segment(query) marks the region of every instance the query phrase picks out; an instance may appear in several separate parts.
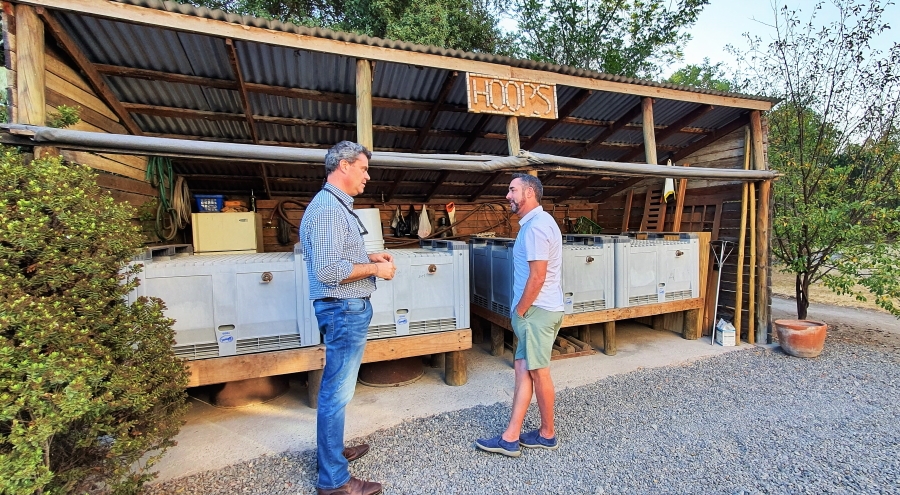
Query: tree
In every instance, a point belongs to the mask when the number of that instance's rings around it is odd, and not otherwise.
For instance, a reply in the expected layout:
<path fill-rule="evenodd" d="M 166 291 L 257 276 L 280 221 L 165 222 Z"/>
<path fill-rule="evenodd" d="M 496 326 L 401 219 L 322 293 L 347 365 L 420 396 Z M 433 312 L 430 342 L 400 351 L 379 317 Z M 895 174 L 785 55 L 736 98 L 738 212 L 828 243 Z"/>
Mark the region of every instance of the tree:
<path fill-rule="evenodd" d="M 327 28 L 358 33 L 364 35 L 461 50 L 502 54 L 511 54 L 513 45 L 512 38 L 501 33 L 498 27 L 497 5 L 488 0 L 304 0 L 299 1 L 269 0 L 197 0 L 196 4 L 239 14 L 279 20 L 306 26 Z"/>
<path fill-rule="evenodd" d="M 854 288 L 858 283 L 874 294 L 876 303 L 900 317 L 900 261 L 895 244 L 900 233 L 900 211 L 897 207 L 900 192 L 897 117 L 900 89 L 897 72 L 900 67 L 900 45 L 895 43 L 885 54 L 871 47 L 873 38 L 890 28 L 882 19 L 885 3 L 874 1 L 835 0 L 834 6 L 839 10 L 839 20 L 819 27 L 816 16 L 824 6 L 818 3 L 808 21 L 800 21 L 800 12 L 783 6 L 775 11 L 775 40 L 764 46 L 759 38 L 750 39 L 750 50 L 739 53 L 740 69 L 750 90 L 783 99 L 769 115 L 769 160 L 771 167 L 784 174 L 774 188 L 773 256 L 794 276 L 798 318 L 807 318 L 810 285 L 820 281 L 836 292 L 854 294 L 859 299 L 865 299 L 863 292 Z"/>
<path fill-rule="evenodd" d="M 666 81 L 670 83 L 724 92 L 732 92 L 737 90 L 735 83 L 728 81 L 723 62 L 711 64 L 709 58 L 704 58 L 701 65 L 690 64 L 672 74 Z"/>
<path fill-rule="evenodd" d="M 661 0 L 514 0 L 522 55 L 530 59 L 631 77 L 656 78 L 661 67 L 680 57 L 682 48 L 691 37 L 684 31 L 695 23 L 700 12 L 709 0 L 680 0 L 675 4 Z"/>
<path fill-rule="evenodd" d="M 64 165 L 59 157 L 25 161 L 16 148 L 0 147 L 0 494 L 63 493 L 136 493 L 152 476 L 150 468 L 172 444 L 187 406 L 185 390 L 188 374 L 182 361 L 174 356 L 172 321 L 164 316 L 162 301 L 142 299 L 128 306 L 124 298 L 136 284 L 132 277 L 137 272 L 127 264 L 142 244 L 138 229 L 130 224 L 134 211 L 101 191 L 88 167 Z"/>

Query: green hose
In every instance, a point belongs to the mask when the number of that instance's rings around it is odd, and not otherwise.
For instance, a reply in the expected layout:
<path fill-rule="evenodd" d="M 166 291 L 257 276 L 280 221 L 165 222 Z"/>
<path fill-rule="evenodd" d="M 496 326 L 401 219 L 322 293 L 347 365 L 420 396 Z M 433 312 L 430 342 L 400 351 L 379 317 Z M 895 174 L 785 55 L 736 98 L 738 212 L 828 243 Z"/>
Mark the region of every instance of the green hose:
<path fill-rule="evenodd" d="M 152 156 L 148 161 L 145 178 L 152 186 L 158 189 L 159 195 L 159 204 L 157 209 L 155 230 L 158 237 L 166 241 L 173 240 L 179 229 L 183 229 L 190 220 L 190 195 L 185 182 L 180 176 L 176 183 L 170 159 L 162 157 Z"/>

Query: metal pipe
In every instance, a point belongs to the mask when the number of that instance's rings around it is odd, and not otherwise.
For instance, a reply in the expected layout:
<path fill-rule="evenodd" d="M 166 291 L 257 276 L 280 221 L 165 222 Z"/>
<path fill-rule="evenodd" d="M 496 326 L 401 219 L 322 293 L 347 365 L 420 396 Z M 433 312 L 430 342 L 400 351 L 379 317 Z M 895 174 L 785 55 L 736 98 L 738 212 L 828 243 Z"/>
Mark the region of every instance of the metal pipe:
<path fill-rule="evenodd" d="M 4 123 L 1 128 L 13 135 L 49 146 L 72 147 L 86 150 L 147 155 L 190 157 L 274 163 L 324 163 L 326 150 L 304 148 L 204 141 L 90 132 Z M 659 165 L 588 160 L 522 151 L 515 157 L 401 153 L 389 152 L 375 152 L 370 163 L 383 168 L 467 171 L 489 173 L 504 170 L 514 171 L 519 169 L 546 166 L 571 169 L 577 172 L 605 172 L 610 174 L 649 177 L 670 177 L 743 181 L 768 180 L 776 177 L 778 173 L 768 170 L 746 170 L 685 167 L 668 167 Z"/>

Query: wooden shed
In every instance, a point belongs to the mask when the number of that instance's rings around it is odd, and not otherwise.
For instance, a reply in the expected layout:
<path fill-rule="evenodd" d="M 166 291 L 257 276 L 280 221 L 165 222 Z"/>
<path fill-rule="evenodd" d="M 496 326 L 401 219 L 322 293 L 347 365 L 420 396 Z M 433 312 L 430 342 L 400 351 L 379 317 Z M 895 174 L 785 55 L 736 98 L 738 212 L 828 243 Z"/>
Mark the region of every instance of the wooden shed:
<path fill-rule="evenodd" d="M 31 0 L 3 2 L 3 39 L 9 79 L 10 123 L 4 127 L 3 142 L 35 147 L 35 154 L 53 153 L 97 169 L 100 184 L 120 200 L 139 206 L 158 194 L 144 178 L 149 155 L 167 155 L 192 192 L 246 200 L 253 194 L 265 220 L 265 251 L 290 250 L 297 236 L 279 240 L 275 226 L 279 215 L 296 224 L 302 214 L 300 207 L 322 187 L 324 167 L 301 150 L 324 150 L 343 139 L 358 141 L 374 151 L 370 179 L 356 205 L 380 208 L 389 246 L 410 241 L 390 238 L 389 221 L 396 208 L 442 210 L 449 201 L 456 205 L 459 237 L 486 232 L 499 236 L 514 236 L 517 229 L 504 200 L 511 172 L 536 173 L 545 186 L 544 205 L 568 233 L 583 216 L 609 233 L 640 231 L 704 233 L 703 242 L 731 240 L 736 251 L 722 267 L 722 286 L 715 295 L 715 264 L 707 246 L 700 262 L 705 290 L 697 300 L 663 303 L 651 310 L 611 312 L 594 318 L 569 321 L 584 334 L 596 323 L 609 335 L 603 351 L 614 354 L 614 320 L 645 316 L 654 327 L 676 329 L 690 339 L 709 333 L 716 298 L 721 312 L 733 314 L 741 341 L 764 342 L 770 339 L 769 249 L 771 188 L 775 173 L 767 167 L 765 113 L 773 100 L 621 77 L 574 68 L 303 27 L 158 0 Z M 321 349 L 302 355 L 288 351 L 193 362 L 193 385 L 316 369 L 323 361 Z M 459 370 L 459 351 L 471 346 L 473 335 L 469 330 L 452 334 L 385 339 L 369 344 L 367 361 L 448 352 L 448 373 Z M 81 122 L 65 132 L 44 129 L 47 115 L 62 105 L 80 107 Z M 676 178 L 676 201 L 661 201 L 664 178 Z M 493 337 L 502 339 L 502 321 L 493 321 Z M 234 154 L 220 152 L 224 145 L 239 146 Z M 495 341 L 494 352 L 502 352 L 502 341 Z"/>

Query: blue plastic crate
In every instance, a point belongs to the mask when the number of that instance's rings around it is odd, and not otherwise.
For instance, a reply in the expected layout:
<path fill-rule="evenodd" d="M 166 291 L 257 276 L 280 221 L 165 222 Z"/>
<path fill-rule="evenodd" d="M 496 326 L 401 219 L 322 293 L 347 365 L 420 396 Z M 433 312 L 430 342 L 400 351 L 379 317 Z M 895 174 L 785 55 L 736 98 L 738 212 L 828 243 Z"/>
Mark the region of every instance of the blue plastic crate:
<path fill-rule="evenodd" d="M 215 195 L 195 194 L 196 205 L 199 212 L 219 212 L 223 208 L 224 200 L 224 195 Z"/>

